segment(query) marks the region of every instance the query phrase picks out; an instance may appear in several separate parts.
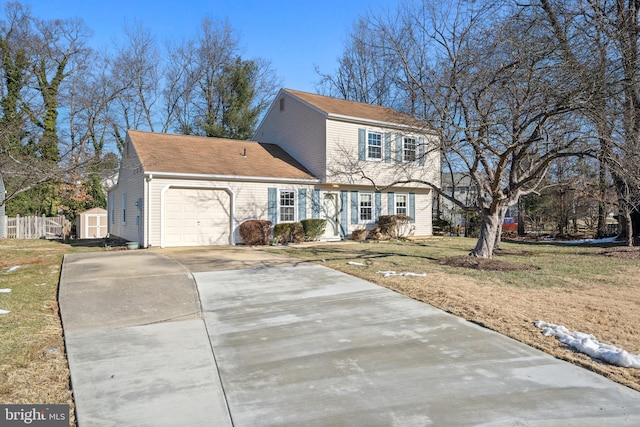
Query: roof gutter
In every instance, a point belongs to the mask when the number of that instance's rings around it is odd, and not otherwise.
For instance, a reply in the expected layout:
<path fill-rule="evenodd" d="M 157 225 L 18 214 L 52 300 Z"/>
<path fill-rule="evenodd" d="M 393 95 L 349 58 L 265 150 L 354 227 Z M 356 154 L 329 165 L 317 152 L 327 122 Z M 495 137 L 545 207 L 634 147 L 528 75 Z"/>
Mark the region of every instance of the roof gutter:
<path fill-rule="evenodd" d="M 231 175 L 205 174 L 178 173 L 168 172 L 146 171 L 144 176 L 152 176 L 155 178 L 167 178 L 192 179 L 213 180 L 239 182 L 273 182 L 288 183 L 311 184 L 316 184 L 321 182 L 319 178 L 309 179 L 284 178 L 270 177 L 239 176 Z"/>

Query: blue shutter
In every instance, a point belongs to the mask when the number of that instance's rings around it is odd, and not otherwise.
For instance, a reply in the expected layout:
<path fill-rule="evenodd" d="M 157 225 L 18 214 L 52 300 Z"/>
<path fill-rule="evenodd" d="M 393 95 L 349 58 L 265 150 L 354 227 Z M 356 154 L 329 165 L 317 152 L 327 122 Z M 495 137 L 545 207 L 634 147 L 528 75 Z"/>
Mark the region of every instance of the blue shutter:
<path fill-rule="evenodd" d="M 315 188 L 312 192 L 312 218 L 316 219 L 321 217 L 320 216 L 321 209 L 320 200 L 320 190 Z"/>
<path fill-rule="evenodd" d="M 374 219 L 373 217 L 374 222 L 377 222 L 379 217 L 380 217 L 382 211 L 381 204 L 381 193 L 379 192 L 375 192 L 374 197 L 375 208 L 374 213 Z"/>
<path fill-rule="evenodd" d="M 358 192 L 356 191 L 352 191 L 351 194 L 351 224 L 358 224 L 359 220 L 359 213 Z"/>
<path fill-rule="evenodd" d="M 388 195 L 388 215 L 394 215 L 395 213 L 395 196 L 394 192 L 389 192 Z"/>
<path fill-rule="evenodd" d="M 402 136 L 400 134 L 396 134 L 396 161 L 398 162 L 402 162 L 403 158 L 403 157 Z"/>
<path fill-rule="evenodd" d="M 347 196 L 347 190 L 341 190 L 340 193 L 340 232 L 342 237 L 346 237 L 348 233 L 348 216 L 347 209 L 348 205 Z"/>
<path fill-rule="evenodd" d="M 298 192 L 298 222 L 307 218 L 306 211 L 306 189 L 299 189 Z"/>
<path fill-rule="evenodd" d="M 277 188 L 268 188 L 268 218 L 274 226 L 277 222 Z"/>
<path fill-rule="evenodd" d="M 419 165 L 424 167 L 425 163 L 425 156 L 426 152 L 424 144 L 425 139 L 423 138 L 425 137 L 419 137 L 418 140 L 418 151 Z"/>
<path fill-rule="evenodd" d="M 362 128 L 358 128 L 358 160 L 366 160 L 366 129 Z"/>
<path fill-rule="evenodd" d="M 385 133 L 384 150 L 384 159 L 385 163 L 390 163 L 392 158 L 391 153 L 391 134 L 389 133 Z"/>
<path fill-rule="evenodd" d="M 415 223 L 415 193 L 409 193 L 409 207 L 408 212 L 410 217 L 412 218 L 411 223 Z"/>

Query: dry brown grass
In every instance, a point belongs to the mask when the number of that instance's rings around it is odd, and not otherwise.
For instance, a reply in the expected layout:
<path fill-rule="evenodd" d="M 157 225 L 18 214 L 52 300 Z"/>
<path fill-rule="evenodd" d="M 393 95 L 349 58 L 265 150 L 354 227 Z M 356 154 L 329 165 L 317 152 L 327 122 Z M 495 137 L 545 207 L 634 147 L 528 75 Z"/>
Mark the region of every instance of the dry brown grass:
<path fill-rule="evenodd" d="M 69 404 L 71 409 L 70 416 L 70 425 L 75 426 L 72 392 L 69 383 L 69 373 L 56 297 L 62 257 L 66 253 L 98 249 L 94 248 L 78 248 L 52 241 L 38 240 L 0 240 L 0 288 L 9 288 L 12 292 L 0 294 L 0 307 L 11 312 L 0 316 L 0 402 L 6 404 Z M 12 266 L 20 266 L 15 271 L 8 271 Z"/>
<path fill-rule="evenodd" d="M 422 242 L 388 243 L 362 243 L 346 245 L 290 247 L 282 251 L 290 255 L 319 262 L 330 267 L 371 281 L 491 329 L 560 358 L 582 366 L 640 392 L 640 369 L 615 367 L 576 352 L 552 337 L 545 337 L 532 323 L 538 320 L 563 325 L 570 329 L 592 334 L 601 342 L 611 344 L 635 354 L 640 354 L 640 336 L 637 332 L 640 316 L 640 252 L 621 248 L 605 248 L 580 245 L 557 245 L 550 243 L 503 243 L 504 250 L 491 261 L 474 260 L 464 256 L 476 241 L 459 238 L 433 238 Z M 384 277 L 376 272 L 382 270 L 426 272 L 426 277 Z M 347 261 L 366 263 L 368 267 L 348 266 Z M 611 252 L 622 252 L 612 256 Z"/>

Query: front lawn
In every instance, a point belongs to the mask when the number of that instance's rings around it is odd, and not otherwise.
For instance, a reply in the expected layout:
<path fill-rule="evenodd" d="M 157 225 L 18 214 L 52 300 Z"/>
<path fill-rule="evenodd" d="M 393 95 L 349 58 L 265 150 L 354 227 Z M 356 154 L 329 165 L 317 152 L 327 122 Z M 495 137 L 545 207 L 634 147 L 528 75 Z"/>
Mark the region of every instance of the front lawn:
<path fill-rule="evenodd" d="M 71 391 L 69 387 L 69 374 L 56 298 L 61 264 L 63 255 L 71 252 L 100 250 L 98 248 L 76 247 L 54 241 L 40 240 L 18 240 L 0 239 L 0 289 L 11 290 L 0 294 L 0 310 L 10 311 L 0 315 L 0 402 L 6 404 L 73 404 Z M 71 415 L 73 425 L 73 409 Z"/>
<path fill-rule="evenodd" d="M 600 341 L 623 349 L 633 354 L 640 354 L 640 336 L 637 332 L 640 315 L 640 253 L 635 249 L 628 251 L 606 245 L 571 245 L 548 242 L 504 242 L 492 261 L 485 262 L 467 257 L 476 240 L 461 238 L 435 237 L 421 241 L 368 243 L 309 244 L 267 249 L 321 264 L 373 282 L 491 329 L 556 356 L 597 372 L 620 383 L 640 391 L 640 369 L 615 367 L 595 360 L 572 350 L 552 337 L 545 337 L 532 323 L 538 320 L 565 326 L 570 330 L 592 334 Z M 426 276 L 384 276 L 381 271 L 410 272 Z"/>

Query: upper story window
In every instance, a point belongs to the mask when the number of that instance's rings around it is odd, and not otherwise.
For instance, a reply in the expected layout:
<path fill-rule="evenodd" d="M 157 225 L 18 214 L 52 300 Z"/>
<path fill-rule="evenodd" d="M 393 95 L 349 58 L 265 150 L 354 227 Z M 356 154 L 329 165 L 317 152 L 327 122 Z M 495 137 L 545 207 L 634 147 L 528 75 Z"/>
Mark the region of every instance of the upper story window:
<path fill-rule="evenodd" d="M 407 162 L 416 161 L 416 139 L 411 137 L 403 137 L 403 161 Z"/>
<path fill-rule="evenodd" d="M 278 206 L 279 214 L 279 222 L 295 222 L 295 203 L 296 197 L 295 191 L 291 190 L 281 190 L 279 196 L 279 202 Z"/>
<path fill-rule="evenodd" d="M 382 134 L 378 133 L 369 132 L 367 136 L 367 158 L 372 159 L 382 159 Z"/>
<path fill-rule="evenodd" d="M 360 221 L 371 221 L 373 216 L 372 194 L 368 193 L 360 193 L 359 198 L 359 217 Z"/>
<path fill-rule="evenodd" d="M 395 199 L 395 214 L 398 215 L 407 215 L 407 195 L 405 194 L 396 194 Z"/>

